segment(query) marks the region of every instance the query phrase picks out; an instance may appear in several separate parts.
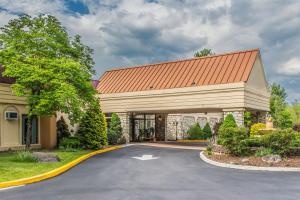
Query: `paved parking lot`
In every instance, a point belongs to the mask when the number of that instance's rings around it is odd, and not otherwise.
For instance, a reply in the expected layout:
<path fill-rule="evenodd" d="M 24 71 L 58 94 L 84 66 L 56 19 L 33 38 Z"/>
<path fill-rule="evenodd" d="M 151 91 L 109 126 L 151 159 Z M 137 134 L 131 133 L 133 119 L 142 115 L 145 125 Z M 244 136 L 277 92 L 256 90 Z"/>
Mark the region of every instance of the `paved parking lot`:
<path fill-rule="evenodd" d="M 179 200 L 198 200 L 202 199 L 209 200 L 261 200 L 300 200 L 300 173 L 294 172 L 278 172 L 246 171 L 222 168 L 215 167 L 205 163 L 199 159 L 199 150 L 186 150 L 134 145 L 125 148 L 103 154 L 98 155 L 84 162 L 58 177 L 37 183 L 15 188 L 0 191 L 0 200 L 57 200 L 61 199 L 66 200 L 90 200 L 94 199 L 109 200 L 125 199 L 136 200 L 141 200 L 145 199 L 154 200 L 162 199 Z"/>

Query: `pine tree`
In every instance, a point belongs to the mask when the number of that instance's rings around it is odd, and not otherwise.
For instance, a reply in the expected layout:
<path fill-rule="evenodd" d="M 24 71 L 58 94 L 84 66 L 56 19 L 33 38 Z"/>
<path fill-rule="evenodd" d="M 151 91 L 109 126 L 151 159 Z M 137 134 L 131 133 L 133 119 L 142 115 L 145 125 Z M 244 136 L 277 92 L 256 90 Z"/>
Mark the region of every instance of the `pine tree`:
<path fill-rule="evenodd" d="M 123 137 L 122 130 L 121 121 L 119 117 L 116 113 L 112 113 L 110 127 L 108 131 L 108 143 L 114 145 L 122 142 L 122 135 Z"/>
<path fill-rule="evenodd" d="M 107 125 L 104 113 L 101 111 L 99 102 L 98 100 L 92 103 L 91 102 L 91 106 L 86 112 L 80 123 L 79 128 L 77 132 L 77 135 L 79 139 L 81 144 L 84 148 L 91 149 L 98 149 L 106 145 L 107 145 Z"/>
<path fill-rule="evenodd" d="M 228 114 L 225 118 L 224 122 L 223 123 L 220 128 L 220 129 L 229 128 L 236 128 L 237 126 L 236 122 L 233 115 L 232 114 Z"/>
<path fill-rule="evenodd" d="M 210 126 L 208 122 L 207 122 L 203 129 L 204 138 L 207 139 L 211 138 L 212 136 L 212 131 Z"/>
<path fill-rule="evenodd" d="M 63 138 L 67 138 L 71 136 L 69 135 L 71 135 L 66 122 L 62 116 L 60 116 L 62 117 L 58 120 L 56 124 L 57 128 L 57 144 L 61 143 L 60 142 Z"/>

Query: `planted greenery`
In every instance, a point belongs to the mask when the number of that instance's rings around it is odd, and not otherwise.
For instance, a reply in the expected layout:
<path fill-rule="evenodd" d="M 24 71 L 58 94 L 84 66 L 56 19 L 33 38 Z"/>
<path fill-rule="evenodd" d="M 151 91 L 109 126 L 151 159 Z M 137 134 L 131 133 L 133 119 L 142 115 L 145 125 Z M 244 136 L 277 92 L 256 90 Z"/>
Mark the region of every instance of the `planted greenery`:
<path fill-rule="evenodd" d="M 259 134 L 264 133 L 259 130 L 264 129 L 266 128 L 266 124 L 262 123 L 255 123 L 257 124 L 253 124 L 250 129 L 250 136 L 252 137 L 256 135 L 261 135 Z"/>
<path fill-rule="evenodd" d="M 32 162 L 38 162 L 38 158 L 33 155 L 30 151 L 19 151 L 19 153 L 18 151 L 14 157 L 13 157 L 12 161 L 19 162 L 31 163 Z"/>
<path fill-rule="evenodd" d="M 212 131 L 210 126 L 208 122 L 207 122 L 203 129 L 203 135 L 204 139 L 208 139 L 212 137 Z"/>
<path fill-rule="evenodd" d="M 236 122 L 233 115 L 232 114 L 228 114 L 225 118 L 223 123 L 222 124 L 219 129 L 232 128 L 236 128 L 237 126 Z"/>
<path fill-rule="evenodd" d="M 80 143 L 84 148 L 89 149 L 98 149 L 106 145 L 107 145 L 107 125 L 104 113 L 101 111 L 100 106 L 99 100 L 95 100 L 97 101 L 92 102 L 90 107 L 86 112 L 79 125 L 79 128 L 76 135 L 79 139 Z"/>
<path fill-rule="evenodd" d="M 77 149 L 81 148 L 81 145 L 79 140 L 78 137 L 73 137 L 74 136 L 70 137 L 64 137 L 60 142 L 60 147 L 64 148 L 65 149 L 71 150 L 72 149 Z"/>
<path fill-rule="evenodd" d="M 269 148 L 262 148 L 264 149 L 257 150 L 255 153 L 255 157 L 262 157 L 273 154 L 273 150 Z"/>
<path fill-rule="evenodd" d="M 112 145 L 126 143 L 126 140 L 124 136 L 123 135 L 122 130 L 121 121 L 119 117 L 116 113 L 112 113 L 110 125 L 107 135 L 108 141 L 108 143 Z"/>
<path fill-rule="evenodd" d="M 64 118 L 61 115 L 61 117 L 57 122 L 56 124 L 57 128 L 57 143 L 60 144 L 63 139 L 66 138 L 70 137 L 71 136 L 70 131 L 69 132 L 68 126 Z"/>
<path fill-rule="evenodd" d="M 187 132 L 188 136 L 188 139 L 193 140 L 200 140 L 204 139 L 204 134 L 199 124 L 200 123 L 196 123 L 192 126 L 191 126 Z"/>

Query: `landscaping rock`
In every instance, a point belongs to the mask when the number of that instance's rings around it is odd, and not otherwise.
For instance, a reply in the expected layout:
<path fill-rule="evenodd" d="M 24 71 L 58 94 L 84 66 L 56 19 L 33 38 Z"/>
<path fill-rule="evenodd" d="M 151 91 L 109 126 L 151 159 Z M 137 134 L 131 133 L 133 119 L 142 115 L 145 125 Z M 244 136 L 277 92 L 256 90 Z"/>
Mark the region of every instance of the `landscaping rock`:
<path fill-rule="evenodd" d="M 244 158 L 240 161 L 243 163 L 249 163 L 249 158 Z"/>
<path fill-rule="evenodd" d="M 38 160 L 40 162 L 59 162 L 60 160 L 60 158 L 56 155 L 54 153 L 44 152 L 33 152 L 33 156 L 35 156 Z"/>
<path fill-rule="evenodd" d="M 212 147 L 212 151 L 216 153 L 222 154 L 226 154 L 229 153 L 227 149 L 226 148 L 222 146 L 217 144 L 213 144 Z"/>
<path fill-rule="evenodd" d="M 280 155 L 266 155 L 268 156 L 263 156 L 262 159 L 262 161 L 272 164 L 270 163 L 278 163 L 282 161 L 282 159 Z"/>

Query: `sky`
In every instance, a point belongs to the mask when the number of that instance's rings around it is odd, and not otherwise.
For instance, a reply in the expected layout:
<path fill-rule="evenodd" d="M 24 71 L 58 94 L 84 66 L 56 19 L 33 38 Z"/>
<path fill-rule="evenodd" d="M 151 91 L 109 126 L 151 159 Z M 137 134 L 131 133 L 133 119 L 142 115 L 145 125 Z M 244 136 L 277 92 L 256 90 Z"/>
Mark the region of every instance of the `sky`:
<path fill-rule="evenodd" d="M 267 78 L 269 83 L 275 82 L 280 84 L 288 91 L 288 101 L 300 100 L 300 0 L 191 0 L 64 0 L 0 0 L 0 26 L 4 25 L 11 19 L 15 18 L 24 13 L 34 16 L 41 14 L 49 14 L 57 17 L 67 29 L 71 36 L 77 34 L 81 35 L 84 43 L 94 49 L 94 59 L 96 63 L 95 67 L 97 72 L 94 78 L 98 78 L 107 70 L 114 68 L 166 61 L 193 57 L 195 51 L 205 48 L 211 48 L 216 54 L 221 53 L 247 49 L 260 48 Z"/>

